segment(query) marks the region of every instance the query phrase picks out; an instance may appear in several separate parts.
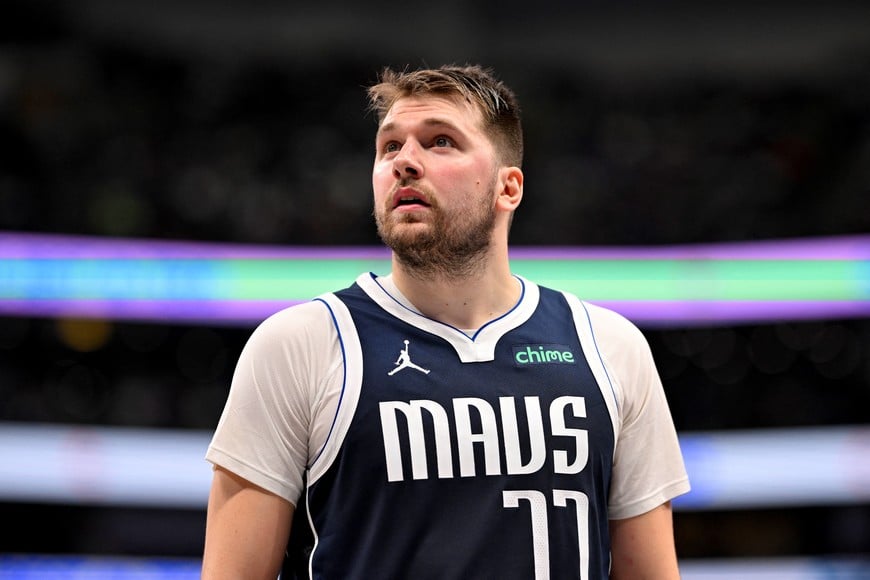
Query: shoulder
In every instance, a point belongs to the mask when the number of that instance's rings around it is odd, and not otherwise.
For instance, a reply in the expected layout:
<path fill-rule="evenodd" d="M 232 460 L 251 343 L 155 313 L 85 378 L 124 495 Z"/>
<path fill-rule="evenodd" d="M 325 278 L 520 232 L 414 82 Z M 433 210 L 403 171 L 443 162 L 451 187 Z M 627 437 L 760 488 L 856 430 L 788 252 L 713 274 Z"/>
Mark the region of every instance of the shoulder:
<path fill-rule="evenodd" d="M 600 346 L 614 345 L 624 348 L 632 345 L 639 346 L 646 346 L 646 340 L 639 328 L 631 321 L 621 314 L 608 308 L 586 302 L 582 303 L 588 314 L 590 325 Z"/>
<path fill-rule="evenodd" d="M 602 306 L 581 301 L 572 295 L 566 294 L 569 302 L 573 302 L 573 308 L 581 313 L 575 317 L 578 325 L 586 323 L 594 341 L 594 347 L 600 354 L 611 375 L 620 386 L 620 390 L 624 394 L 633 390 L 632 385 L 648 385 L 655 372 L 655 367 L 648 341 L 640 329 L 630 320 L 623 315 L 611 309 Z"/>
<path fill-rule="evenodd" d="M 256 332 L 281 333 L 300 326 L 311 325 L 318 325 L 329 321 L 329 310 L 319 299 L 295 304 L 278 311 L 268 317 L 258 325 Z"/>
<path fill-rule="evenodd" d="M 321 301 L 313 300 L 288 307 L 271 315 L 260 323 L 254 330 L 245 346 L 245 350 L 260 353 L 286 353 L 288 347 L 296 350 L 323 349 L 334 337 L 334 329 L 329 309 Z"/>
<path fill-rule="evenodd" d="M 640 329 L 631 321 L 621 314 L 613 310 L 593 304 L 584 303 L 589 315 L 590 322 L 598 346 L 606 360 L 610 362 L 616 372 L 622 371 L 631 373 L 641 370 L 647 372 L 652 365 L 652 357 L 648 341 Z"/>

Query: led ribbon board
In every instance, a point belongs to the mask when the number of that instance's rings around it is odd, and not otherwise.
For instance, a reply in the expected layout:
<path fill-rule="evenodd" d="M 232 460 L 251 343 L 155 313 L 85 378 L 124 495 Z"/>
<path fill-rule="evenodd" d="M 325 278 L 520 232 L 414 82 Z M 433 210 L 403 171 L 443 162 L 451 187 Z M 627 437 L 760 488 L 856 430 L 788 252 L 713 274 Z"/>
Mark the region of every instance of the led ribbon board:
<path fill-rule="evenodd" d="M 389 273 L 389 250 L 379 247 L 289 247 L 85 237 L 43 234 L 0 233 L 0 315 L 97 318 L 144 321 L 252 325 L 282 308 L 349 285 L 361 272 Z M 837 237 L 722 244 L 651 247 L 515 247 L 511 252 L 513 271 L 540 284 L 572 292 L 587 301 L 612 308 L 641 325 L 658 326 L 855 317 L 870 316 L 870 236 Z"/>

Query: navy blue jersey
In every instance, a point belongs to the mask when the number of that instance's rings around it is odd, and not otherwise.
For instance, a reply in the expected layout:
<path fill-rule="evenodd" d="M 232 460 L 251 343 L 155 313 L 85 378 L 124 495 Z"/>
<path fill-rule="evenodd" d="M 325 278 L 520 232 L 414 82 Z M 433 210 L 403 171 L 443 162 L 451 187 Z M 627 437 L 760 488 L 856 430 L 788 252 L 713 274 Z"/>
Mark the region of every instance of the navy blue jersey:
<path fill-rule="evenodd" d="M 377 300 L 357 284 L 322 299 L 329 308 L 338 330 L 344 361 L 345 382 L 329 448 L 312 462 L 303 505 L 316 542 L 309 564 L 313 579 L 572 579 L 607 578 L 609 566 L 608 497 L 614 451 L 613 405 L 595 347 L 578 332 L 578 304 L 572 306 L 562 293 L 528 284 L 524 288 L 537 294 L 520 300 L 527 313 L 510 312 L 471 336 L 413 312 L 384 295 Z M 304 531 L 297 519 L 294 536 Z"/>

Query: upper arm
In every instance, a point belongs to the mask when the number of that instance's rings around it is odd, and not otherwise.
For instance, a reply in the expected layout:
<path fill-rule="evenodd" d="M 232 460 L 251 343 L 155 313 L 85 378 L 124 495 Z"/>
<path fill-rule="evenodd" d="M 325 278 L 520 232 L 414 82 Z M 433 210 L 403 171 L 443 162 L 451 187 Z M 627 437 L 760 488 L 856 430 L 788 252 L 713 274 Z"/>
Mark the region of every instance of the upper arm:
<path fill-rule="evenodd" d="M 671 503 L 667 502 L 643 514 L 629 518 L 610 521 L 611 549 L 612 564 L 611 580 L 629 579 L 634 580 L 653 579 L 660 580 L 678 579 L 679 575 L 674 538 Z"/>
<path fill-rule="evenodd" d="M 227 578 L 277 578 L 288 541 L 294 507 L 290 502 L 273 494 L 222 468 L 215 467 L 208 505 L 202 578 L 208 580 Z"/>
<path fill-rule="evenodd" d="M 226 403 L 206 453 L 207 460 L 295 504 L 303 491 L 303 473 L 326 443 L 341 397 L 343 366 L 337 333 L 328 310 L 320 301 L 294 305 L 271 316 L 258 326 L 247 341 L 238 359 Z"/>
<path fill-rule="evenodd" d="M 599 349 L 618 402 L 618 417 L 614 425 L 616 443 L 608 508 L 610 519 L 623 519 L 645 513 L 679 495 L 688 492 L 690 488 L 677 434 L 663 386 L 655 365 L 650 347 L 641 331 L 626 318 L 612 311 L 587 304 L 596 337 L 596 345 Z"/>

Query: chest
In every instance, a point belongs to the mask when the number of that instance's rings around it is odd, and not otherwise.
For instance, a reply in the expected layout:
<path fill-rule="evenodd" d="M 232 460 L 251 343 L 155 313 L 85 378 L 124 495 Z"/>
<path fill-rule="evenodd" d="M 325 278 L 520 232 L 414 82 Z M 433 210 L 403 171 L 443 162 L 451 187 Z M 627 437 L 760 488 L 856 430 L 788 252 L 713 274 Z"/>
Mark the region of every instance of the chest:
<path fill-rule="evenodd" d="M 369 466 L 389 481 L 502 476 L 576 476 L 593 463 L 607 462 L 612 454 L 612 426 L 602 393 L 589 365 L 567 306 L 543 304 L 526 322 L 499 337 L 491 360 L 463 363 L 453 344 L 440 336 L 372 309 L 351 309 L 362 352 L 362 383 L 355 415 L 345 443 L 351 457 L 363 457 L 378 449 L 377 457 L 369 457 Z"/>

